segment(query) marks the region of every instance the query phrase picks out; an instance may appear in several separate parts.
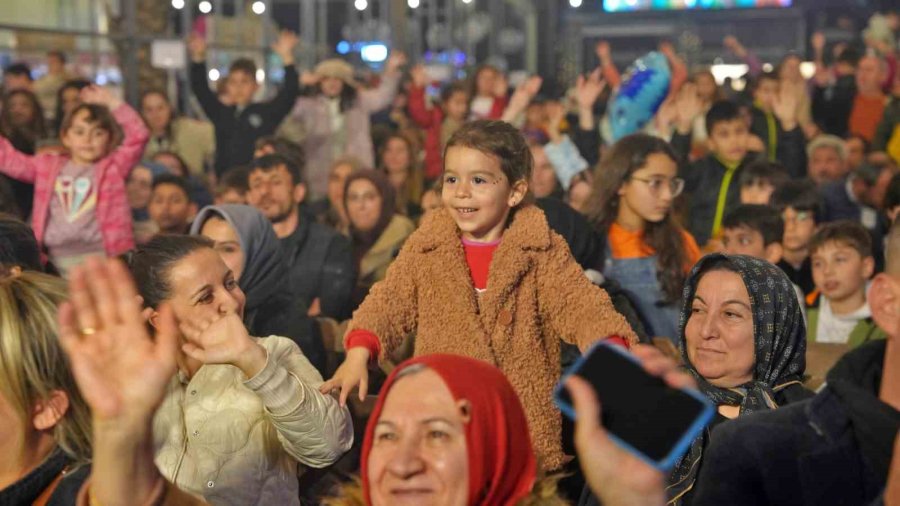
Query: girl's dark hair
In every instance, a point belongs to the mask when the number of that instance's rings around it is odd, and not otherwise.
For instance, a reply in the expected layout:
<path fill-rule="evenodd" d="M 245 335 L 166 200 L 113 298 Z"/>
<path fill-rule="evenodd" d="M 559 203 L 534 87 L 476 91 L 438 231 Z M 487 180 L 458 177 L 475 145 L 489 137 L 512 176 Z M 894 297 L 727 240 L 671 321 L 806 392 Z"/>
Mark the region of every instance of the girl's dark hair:
<path fill-rule="evenodd" d="M 790 207 L 799 212 L 811 212 L 816 223 L 821 221 L 824 213 L 822 199 L 818 189 L 815 183 L 808 179 L 801 180 L 791 180 L 775 190 L 771 197 L 770 203 L 781 212 Z"/>
<path fill-rule="evenodd" d="M 496 157 L 500 163 L 501 170 L 508 179 L 510 186 L 521 180 L 529 181 L 533 170 L 533 155 L 524 137 L 519 130 L 507 122 L 496 120 L 477 120 L 466 123 L 455 132 L 447 143 L 443 154 L 445 160 L 447 153 L 451 147 L 465 147 L 477 150 L 487 155 Z"/>
<path fill-rule="evenodd" d="M 157 308 L 161 302 L 169 298 L 171 294 L 171 286 L 169 280 L 169 272 L 174 265 L 185 257 L 194 252 L 206 248 L 214 248 L 214 242 L 204 236 L 196 236 L 167 234 L 155 235 L 148 243 L 139 247 L 126 256 L 125 260 L 138 288 L 139 293 L 143 299 L 145 307 Z"/>
<path fill-rule="evenodd" d="M 344 113 L 355 105 L 358 95 L 357 89 L 345 82 L 339 95 L 339 109 L 341 113 Z M 321 85 L 317 84 L 316 87 L 316 94 L 322 94 Z"/>
<path fill-rule="evenodd" d="M 677 162 L 677 157 L 670 145 L 662 139 L 644 134 L 634 134 L 622 138 L 607 151 L 595 171 L 592 192 L 587 208 L 586 214 L 596 230 L 605 235 L 617 218 L 620 200 L 618 192 L 622 185 L 629 181 L 634 172 L 646 166 L 649 155 L 662 154 Z M 684 268 L 688 261 L 686 254 L 682 230 L 671 212 L 661 222 L 645 222 L 644 241 L 657 252 L 657 276 L 667 302 L 679 302 L 685 278 Z"/>
<path fill-rule="evenodd" d="M 440 97 L 442 102 L 446 102 L 456 93 L 464 93 L 470 98 L 471 88 L 466 82 L 462 81 L 454 81 L 447 85 L 442 89 Z"/>
<path fill-rule="evenodd" d="M 3 101 L 7 106 L 0 109 L 0 133 L 10 141 L 17 150 L 30 154 L 34 153 L 37 141 L 46 138 L 48 134 L 45 123 L 43 110 L 36 95 L 29 91 L 20 89 L 11 91 L 5 95 Z M 14 125 L 11 113 L 11 109 L 8 104 L 11 99 L 16 96 L 22 96 L 28 101 L 32 110 L 32 118 L 28 125 Z"/>
<path fill-rule="evenodd" d="M 123 137 L 122 131 L 110 110 L 104 105 L 81 103 L 64 118 L 59 131 L 60 138 L 71 128 L 75 117 L 83 111 L 87 112 L 86 122 L 96 124 L 100 128 L 107 131 L 110 135 L 110 141 L 108 145 L 108 151 L 110 151 L 122 141 Z"/>
<path fill-rule="evenodd" d="M 65 92 L 70 89 L 74 89 L 79 91 L 92 84 L 88 81 L 83 79 L 75 79 L 65 82 L 63 85 L 58 91 L 56 95 L 57 96 L 55 113 L 53 121 L 53 126 L 56 132 L 61 132 L 62 123 L 64 119 L 63 104 L 63 96 Z"/>

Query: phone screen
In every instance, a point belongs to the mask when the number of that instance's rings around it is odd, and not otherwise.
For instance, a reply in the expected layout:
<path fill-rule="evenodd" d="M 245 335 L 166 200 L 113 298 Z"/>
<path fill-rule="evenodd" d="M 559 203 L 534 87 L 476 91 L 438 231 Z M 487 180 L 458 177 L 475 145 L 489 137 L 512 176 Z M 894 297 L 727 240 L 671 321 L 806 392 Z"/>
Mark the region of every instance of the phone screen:
<path fill-rule="evenodd" d="M 671 388 L 661 379 L 646 373 L 640 364 L 624 350 L 616 346 L 602 343 L 595 346 L 570 369 L 569 374 L 578 374 L 592 385 L 602 406 L 601 423 L 610 434 L 658 467 L 669 468 L 693 439 L 708 422 L 713 413 L 712 404 L 704 399 L 698 392 Z M 561 384 L 556 393 L 557 400 L 564 412 L 574 419 L 570 394 Z"/>

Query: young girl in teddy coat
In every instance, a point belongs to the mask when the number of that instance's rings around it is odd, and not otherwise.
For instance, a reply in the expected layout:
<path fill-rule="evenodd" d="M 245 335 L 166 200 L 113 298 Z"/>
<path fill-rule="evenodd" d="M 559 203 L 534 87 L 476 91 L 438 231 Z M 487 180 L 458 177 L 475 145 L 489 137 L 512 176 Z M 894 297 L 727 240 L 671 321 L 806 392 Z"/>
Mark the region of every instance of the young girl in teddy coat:
<path fill-rule="evenodd" d="M 447 143 L 441 193 L 444 208 L 429 215 L 417 231 L 410 236 L 382 282 L 375 285 L 352 319 L 345 340 L 347 357 L 332 379 L 322 385 L 322 392 L 340 389 L 343 404 L 352 388 L 359 387 L 360 400 L 366 395 L 369 361 L 389 357 L 408 335 L 415 334 L 415 355 L 446 353 L 470 356 L 497 366 L 506 374 L 524 405 L 532 440 L 543 470 L 559 470 L 565 462 L 561 441 L 561 417 L 552 400 L 552 391 L 560 376 L 560 339 L 585 349 L 597 339 L 612 338 L 629 345 L 638 341 L 624 318 L 615 311 L 606 293 L 591 283 L 571 255 L 563 238 L 550 230 L 543 212 L 530 203 L 528 185 L 533 161 L 525 140 L 515 127 L 500 121 L 480 120 L 462 126 Z"/>

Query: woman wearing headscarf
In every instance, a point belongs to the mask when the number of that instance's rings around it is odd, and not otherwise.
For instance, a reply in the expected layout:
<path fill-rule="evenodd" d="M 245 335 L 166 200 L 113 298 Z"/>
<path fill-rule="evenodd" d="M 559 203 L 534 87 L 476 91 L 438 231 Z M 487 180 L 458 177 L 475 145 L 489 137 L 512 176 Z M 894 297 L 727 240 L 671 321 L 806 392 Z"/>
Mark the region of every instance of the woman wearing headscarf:
<path fill-rule="evenodd" d="M 464 504 L 476 506 L 561 505 L 566 503 L 555 494 L 555 479 L 540 479 L 524 412 L 514 390 L 500 370 L 484 362 L 463 356 L 435 354 L 417 357 L 400 364 L 386 380 L 366 428 L 361 457 L 361 481 L 343 489 L 341 496 L 326 503 L 335 506 L 381 506 L 400 503 L 402 499 L 422 504 Z"/>
<path fill-rule="evenodd" d="M 791 282 L 781 270 L 766 261 L 742 255 L 710 254 L 701 259 L 692 269 L 685 283 L 680 320 L 680 348 L 685 368 L 696 379 L 699 390 L 717 406 L 717 413 L 711 424 L 694 440 L 669 477 L 666 492 L 669 505 L 686 505 L 691 503 L 697 477 L 703 465 L 702 458 L 713 428 L 725 421 L 756 412 L 770 410 L 811 397 L 812 393 L 800 385 L 805 368 L 806 338 L 802 313 Z M 580 504 L 596 505 L 598 500 L 586 493 Z"/>
<path fill-rule="evenodd" d="M 293 110 L 280 131 L 289 138 L 296 125 L 303 133 L 302 140 L 298 138 L 290 139 L 301 143 L 307 159 L 306 172 L 308 201 L 313 202 L 327 197 L 328 175 L 333 160 L 343 156 L 353 156 L 359 159 L 365 167 L 375 167 L 374 152 L 370 131 L 370 115 L 388 106 L 397 94 L 401 76 L 401 67 L 406 61 L 405 54 L 395 51 L 387 60 L 378 86 L 371 89 L 363 88 L 354 78 L 353 66 L 341 59 L 328 59 L 318 64 L 312 74 L 304 73 L 300 83 L 314 88 L 314 95 L 298 98 Z"/>
<path fill-rule="evenodd" d="M 244 322 L 250 334 L 254 336 L 280 335 L 290 338 L 295 341 L 312 364 L 324 375 L 325 351 L 317 328 L 301 309 L 299 302 L 291 299 L 286 284 L 285 274 L 287 270 L 279 242 L 268 220 L 256 208 L 246 205 L 227 204 L 205 207 L 199 212 L 190 229 L 191 235 L 202 235 L 215 241 L 215 248 L 234 274 L 239 286 L 246 296 Z"/>
<path fill-rule="evenodd" d="M 377 282 L 384 279 L 389 265 L 393 261 L 407 237 L 416 229 L 412 221 L 396 212 L 394 190 L 384 174 L 373 170 L 360 170 L 350 175 L 345 184 L 344 197 L 344 207 L 348 217 L 354 257 L 358 274 L 358 283 L 353 295 L 353 304 L 356 308 L 365 298 L 370 288 Z"/>
<path fill-rule="evenodd" d="M 718 407 L 717 415 L 707 429 L 696 439 L 670 475 L 667 493 L 669 504 L 689 504 L 696 479 L 702 466 L 703 453 L 709 442 L 711 430 L 724 421 L 756 412 L 769 410 L 812 397 L 813 393 L 805 389 L 801 383 L 805 369 L 806 333 L 800 306 L 791 282 L 780 269 L 763 260 L 741 255 L 710 254 L 700 260 L 692 269 L 684 289 L 680 328 L 682 357 L 687 369 L 697 380 L 699 389 Z"/>

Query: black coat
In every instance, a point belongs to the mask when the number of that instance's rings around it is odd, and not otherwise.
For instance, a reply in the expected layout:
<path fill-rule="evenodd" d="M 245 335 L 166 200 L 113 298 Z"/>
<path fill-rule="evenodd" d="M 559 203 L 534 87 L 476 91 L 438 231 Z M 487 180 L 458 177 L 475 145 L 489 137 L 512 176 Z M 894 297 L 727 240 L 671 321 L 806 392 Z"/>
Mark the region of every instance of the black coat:
<path fill-rule="evenodd" d="M 350 317 L 351 309 L 351 296 L 356 283 L 356 273 L 350 240 L 324 224 L 316 223 L 314 218 L 301 211 L 298 228 L 290 235 L 279 240 L 289 270 L 288 274 L 289 282 L 294 298 L 301 301 L 307 308 L 317 297 L 320 303 L 321 314 L 340 321 Z"/>
<path fill-rule="evenodd" d="M 290 112 L 298 94 L 299 87 L 297 71 L 293 65 L 284 66 L 284 83 L 274 98 L 267 102 L 252 103 L 241 109 L 223 104 L 208 86 L 206 63 L 194 63 L 190 67 L 190 85 L 193 92 L 209 120 L 214 125 L 216 142 L 215 171 L 218 176 L 234 166 L 252 161 L 256 140 L 264 136 L 272 135 L 281 122 Z"/>
<path fill-rule="evenodd" d="M 828 375 L 831 382 L 836 370 L 858 357 L 868 355 L 872 359 L 858 367 L 862 376 L 872 380 L 854 396 L 840 395 L 829 385 L 812 399 L 772 411 L 752 414 L 723 425 L 715 430 L 704 457 L 705 463 L 697 481 L 693 505 L 755 505 L 760 504 L 809 506 L 846 505 L 863 505 L 877 502 L 886 484 L 887 471 L 876 472 L 865 457 L 855 435 L 848 402 L 866 405 L 864 419 L 884 421 L 894 419 L 893 429 L 885 425 L 876 430 L 862 429 L 868 434 L 890 434 L 885 440 L 895 435 L 900 413 L 877 400 L 885 343 L 881 341 L 858 348 L 846 356 Z M 889 452 L 893 441 L 886 440 L 875 445 Z"/>

